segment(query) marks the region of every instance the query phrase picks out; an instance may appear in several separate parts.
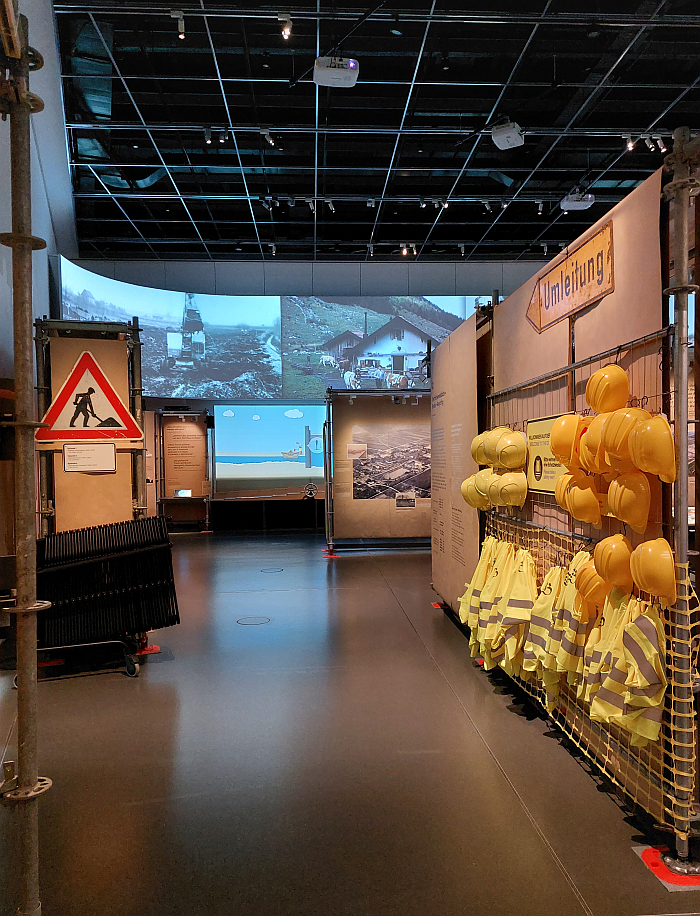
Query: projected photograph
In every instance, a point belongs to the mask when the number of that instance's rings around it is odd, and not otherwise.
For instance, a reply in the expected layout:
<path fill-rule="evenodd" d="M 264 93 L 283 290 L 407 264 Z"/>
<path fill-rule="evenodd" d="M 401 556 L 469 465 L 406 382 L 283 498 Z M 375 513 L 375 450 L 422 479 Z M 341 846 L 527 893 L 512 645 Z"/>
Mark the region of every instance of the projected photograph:
<path fill-rule="evenodd" d="M 366 456 L 353 459 L 353 499 L 394 499 L 398 496 L 421 498 L 430 498 L 431 480 L 430 462 L 431 450 L 431 431 L 428 425 L 416 423 L 392 427 L 384 424 L 352 426 L 353 442 L 358 444 L 358 452 Z"/>
<path fill-rule="evenodd" d="M 327 388 L 400 389 L 430 387 L 422 362 L 426 355 L 429 340 L 433 349 L 459 326 L 482 297 L 397 296 L 344 298 L 283 296 L 281 302 L 283 349 L 283 391 L 288 397 L 315 398 L 323 396 Z"/>
<path fill-rule="evenodd" d="M 257 490 L 287 488 L 300 493 L 308 482 L 323 485 L 323 428 L 326 412 L 324 404 L 301 403 L 297 405 L 281 404 L 214 405 L 215 431 L 215 491 L 218 496 L 235 495 L 235 490 Z"/>
<path fill-rule="evenodd" d="M 63 319 L 124 322 L 137 315 L 142 328 L 142 366 L 145 395 L 178 398 L 230 399 L 235 398 L 267 399 L 282 397 L 282 379 L 280 298 L 275 296 L 229 297 L 186 293 L 141 287 L 102 277 L 61 259 Z"/>

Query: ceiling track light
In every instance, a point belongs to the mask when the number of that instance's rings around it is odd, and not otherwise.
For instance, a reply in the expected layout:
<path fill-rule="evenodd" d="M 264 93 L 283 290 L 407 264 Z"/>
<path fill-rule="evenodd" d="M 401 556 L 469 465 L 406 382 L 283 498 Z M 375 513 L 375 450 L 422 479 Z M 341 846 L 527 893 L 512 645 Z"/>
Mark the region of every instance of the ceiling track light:
<path fill-rule="evenodd" d="M 271 209 L 271 203 L 266 199 L 262 199 L 261 202 L 262 205 L 265 210 L 270 211 Z"/>
<path fill-rule="evenodd" d="M 543 214 L 543 201 L 538 201 L 538 216 L 542 216 Z"/>
<path fill-rule="evenodd" d="M 370 243 L 368 246 L 368 252 L 370 257 L 373 257 L 374 252 L 374 248 L 373 244 Z"/>
<path fill-rule="evenodd" d="M 368 198 L 366 202 L 368 208 L 374 208 L 376 203 L 374 198 Z"/>
<path fill-rule="evenodd" d="M 185 25 L 184 14 L 182 10 L 170 10 L 170 17 L 177 20 L 178 34 L 178 39 L 185 40 Z"/>
<path fill-rule="evenodd" d="M 627 134 L 622 136 L 626 143 L 626 149 L 630 152 L 634 150 L 636 142 L 631 135 Z"/>
<path fill-rule="evenodd" d="M 205 142 L 207 145 L 211 145 L 212 141 L 212 131 L 211 127 L 206 127 L 204 131 L 205 138 Z"/>
<path fill-rule="evenodd" d="M 502 210 L 506 210 L 509 205 L 509 201 L 503 200 L 501 203 L 501 208 Z"/>
<path fill-rule="evenodd" d="M 423 198 L 419 198 L 419 205 L 421 209 L 425 208 L 426 207 L 426 203 L 424 199 Z"/>
<path fill-rule="evenodd" d="M 403 256 L 407 256 L 408 254 L 408 247 L 406 244 L 402 243 L 401 250 Z"/>
<path fill-rule="evenodd" d="M 645 143 L 647 147 L 650 151 L 655 152 L 656 148 L 652 140 L 649 136 L 644 136 L 643 138 Z"/>
<path fill-rule="evenodd" d="M 486 212 L 490 213 L 492 212 L 492 208 L 489 200 L 483 200 L 482 203 L 485 208 Z"/>
<path fill-rule="evenodd" d="M 441 204 L 442 209 L 447 209 L 449 206 L 449 201 L 445 200 L 440 202 Z"/>
<path fill-rule="evenodd" d="M 459 248 L 460 254 L 463 258 L 464 257 L 465 251 L 465 245 L 463 244 L 459 244 Z"/>
<path fill-rule="evenodd" d="M 652 139 L 656 141 L 660 152 L 664 153 L 667 152 L 667 148 L 662 137 L 659 135 L 653 135 Z"/>
<path fill-rule="evenodd" d="M 224 144 L 227 138 L 227 132 L 226 130 L 222 130 L 219 134 L 219 142 L 220 144 Z"/>
<path fill-rule="evenodd" d="M 546 258 L 548 251 L 548 243 L 546 242 L 542 242 L 541 244 L 543 249 L 543 253 Z"/>
<path fill-rule="evenodd" d="M 283 39 L 287 40 L 291 37 L 292 31 L 292 20 L 290 14 L 286 12 L 280 12 L 278 15 L 278 20 L 281 24 L 281 34 Z"/>
<path fill-rule="evenodd" d="M 260 134 L 267 142 L 271 147 L 275 147 L 275 140 L 271 137 L 269 129 L 265 128 L 266 129 L 260 129 Z"/>
<path fill-rule="evenodd" d="M 311 213 L 315 213 L 315 203 L 313 199 L 306 198 L 305 201 L 308 205 L 310 209 Z"/>
<path fill-rule="evenodd" d="M 335 213 L 335 208 L 332 200 L 327 200 L 326 202 L 331 212 L 331 213 Z"/>
<path fill-rule="evenodd" d="M 411 246 L 413 256 L 416 256 L 417 254 L 416 246 L 417 245 L 413 244 Z"/>
<path fill-rule="evenodd" d="M 276 245 L 274 244 L 270 244 L 271 255 L 274 257 L 276 256 Z"/>

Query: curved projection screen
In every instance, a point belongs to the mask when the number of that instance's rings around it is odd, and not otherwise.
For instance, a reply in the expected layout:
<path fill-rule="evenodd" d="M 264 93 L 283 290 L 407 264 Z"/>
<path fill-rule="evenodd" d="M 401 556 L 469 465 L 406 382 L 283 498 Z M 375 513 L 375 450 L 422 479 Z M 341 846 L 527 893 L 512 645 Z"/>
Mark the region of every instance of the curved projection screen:
<path fill-rule="evenodd" d="M 306 483 L 314 483 L 321 487 L 324 480 L 323 457 L 323 429 L 326 413 L 324 404 L 301 403 L 296 405 L 272 404 L 214 404 L 215 432 L 215 491 L 217 496 L 236 495 L 236 491 L 255 491 L 273 488 L 287 488 L 297 493 L 302 491 Z"/>
<path fill-rule="evenodd" d="M 219 296 L 146 288 L 102 277 L 61 258 L 62 318 L 75 320 L 126 321 L 137 315 L 141 328 L 144 395 L 169 398 L 231 399 L 323 398 L 327 388 L 429 388 L 422 365 L 429 341 L 434 349 L 479 305 L 489 303 L 490 297 L 391 296 L 375 297 L 271 296 Z"/>

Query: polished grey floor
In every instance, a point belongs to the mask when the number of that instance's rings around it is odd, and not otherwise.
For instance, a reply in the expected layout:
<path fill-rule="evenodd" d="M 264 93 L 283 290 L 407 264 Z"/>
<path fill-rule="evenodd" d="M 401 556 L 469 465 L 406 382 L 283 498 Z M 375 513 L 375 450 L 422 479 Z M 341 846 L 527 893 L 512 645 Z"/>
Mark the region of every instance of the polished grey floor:
<path fill-rule="evenodd" d="M 470 661 L 465 638 L 432 602 L 429 553 L 359 553 L 326 560 L 319 539 L 176 535 L 175 560 L 182 625 L 153 635 L 165 651 L 142 666 L 140 678 L 128 679 L 120 670 L 41 683 L 41 773 L 53 778 L 54 788 L 41 802 L 43 916 L 230 916 L 324 916 L 346 914 L 369 916 L 490 914 L 622 916 L 700 912 L 700 892 L 669 894 L 644 867 L 631 848 L 645 840 L 638 827 L 560 743 L 547 724 L 512 694 L 504 680 L 488 677 Z M 0 914 L 14 913 L 15 860 L 12 813 L 0 808 Z M 3 744 L 15 712 L 10 672 L 0 675 L 0 736 Z"/>

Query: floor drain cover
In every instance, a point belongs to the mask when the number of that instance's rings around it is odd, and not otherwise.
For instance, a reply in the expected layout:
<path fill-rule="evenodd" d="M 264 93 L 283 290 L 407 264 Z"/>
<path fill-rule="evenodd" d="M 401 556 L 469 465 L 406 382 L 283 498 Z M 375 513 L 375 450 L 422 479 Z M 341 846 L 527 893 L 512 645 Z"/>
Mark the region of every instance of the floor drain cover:
<path fill-rule="evenodd" d="M 271 619 L 267 617 L 260 617 L 250 616 L 248 617 L 244 617 L 237 620 L 238 624 L 246 626 L 254 626 L 261 625 L 269 623 Z"/>
<path fill-rule="evenodd" d="M 266 573 L 279 573 L 283 571 L 283 568 L 277 567 L 272 567 L 270 568 L 265 568 L 261 569 L 261 572 Z"/>

